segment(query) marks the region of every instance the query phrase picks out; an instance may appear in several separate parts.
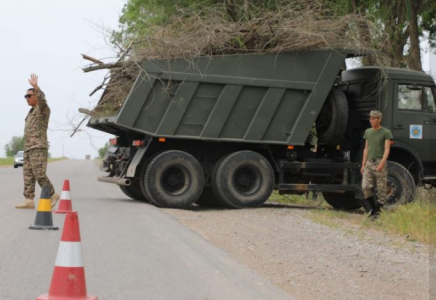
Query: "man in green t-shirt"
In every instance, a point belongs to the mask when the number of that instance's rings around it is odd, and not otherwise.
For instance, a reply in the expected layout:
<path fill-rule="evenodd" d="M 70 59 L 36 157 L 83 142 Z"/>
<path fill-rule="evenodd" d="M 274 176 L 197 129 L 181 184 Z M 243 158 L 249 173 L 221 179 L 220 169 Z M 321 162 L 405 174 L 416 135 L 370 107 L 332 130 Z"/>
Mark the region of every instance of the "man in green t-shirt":
<path fill-rule="evenodd" d="M 390 151 L 391 140 L 393 139 L 391 131 L 386 128 L 381 126 L 382 114 L 380 111 L 372 110 L 369 115 L 370 123 L 372 127 L 366 130 L 363 137 L 366 141 L 363 156 L 361 171 L 363 175 L 362 186 L 362 190 L 366 203 L 369 204 L 371 217 L 377 217 L 380 211 L 380 206 L 384 206 L 387 192 L 387 177 L 388 175 L 387 162 Z M 376 188 L 377 199 L 374 199 L 373 194 L 373 189 Z"/>

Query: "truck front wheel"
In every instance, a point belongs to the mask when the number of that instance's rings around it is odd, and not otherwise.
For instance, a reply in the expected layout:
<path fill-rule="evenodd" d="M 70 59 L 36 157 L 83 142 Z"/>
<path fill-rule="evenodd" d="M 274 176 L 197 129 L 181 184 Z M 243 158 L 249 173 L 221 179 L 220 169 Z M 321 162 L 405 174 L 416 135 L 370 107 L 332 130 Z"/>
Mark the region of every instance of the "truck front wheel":
<path fill-rule="evenodd" d="M 230 154 L 223 159 L 216 165 L 212 174 L 212 178 L 211 182 L 213 191 L 224 205 L 233 208 L 241 208 L 256 207 L 261 205 L 268 199 L 272 192 L 274 187 L 274 172 L 269 162 L 261 154 L 251 151 L 241 151 Z"/>
<path fill-rule="evenodd" d="M 204 177 L 202 168 L 199 162 L 191 155 L 185 152 L 177 150 L 171 150 L 160 153 L 154 157 L 141 174 L 141 180 L 147 196 L 152 203 L 158 206 L 170 208 L 185 208 L 191 205 L 198 199 L 202 192 L 204 184 Z"/>
<path fill-rule="evenodd" d="M 398 204 L 404 204 L 412 201 L 416 186 L 415 185 L 414 179 L 410 172 L 402 165 L 396 162 L 388 161 L 388 188 L 386 198 L 386 206 L 392 206 Z"/>

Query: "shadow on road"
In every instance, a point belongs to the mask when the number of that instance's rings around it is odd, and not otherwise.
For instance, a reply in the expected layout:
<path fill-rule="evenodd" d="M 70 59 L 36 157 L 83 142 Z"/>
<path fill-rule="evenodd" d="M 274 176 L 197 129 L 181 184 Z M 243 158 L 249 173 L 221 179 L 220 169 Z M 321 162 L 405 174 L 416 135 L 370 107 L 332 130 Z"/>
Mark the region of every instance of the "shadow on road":
<path fill-rule="evenodd" d="M 259 207 L 251 208 L 245 208 L 240 210 L 253 210 L 257 209 L 268 208 L 280 210 L 288 209 L 293 210 L 314 210 L 335 211 L 339 211 L 331 207 L 320 207 L 320 205 L 308 206 L 299 205 L 293 204 L 277 203 L 271 202 L 273 203 L 267 203 Z M 195 205 L 193 205 L 185 209 L 185 210 L 197 212 L 215 211 L 234 210 L 239 210 L 237 209 L 228 208 L 222 207 L 206 207 Z M 346 213 L 363 215 L 367 212 L 360 210 L 352 210 L 354 211 L 346 210 L 339 210 Z"/>
<path fill-rule="evenodd" d="M 354 214 L 364 215 L 366 212 L 360 209 L 356 210 L 338 210 L 332 207 L 319 206 L 323 203 L 315 205 L 303 205 L 291 204 L 275 202 L 268 202 L 259 207 L 251 208 L 245 208 L 240 210 L 252 210 L 266 208 L 281 210 L 289 209 L 292 210 L 298 210 L 317 211 L 315 210 L 324 211 L 340 211 L 345 213 Z M 207 207 L 201 206 L 194 204 L 183 210 L 198 212 L 216 211 L 235 210 L 239 210 L 225 207 Z M 146 201 L 137 200 L 133 200 L 128 198 L 117 198 L 112 200 L 119 202 L 130 203 L 130 204 L 139 205 L 141 204 L 154 205 Z M 172 207 L 167 209 L 173 209 Z"/>

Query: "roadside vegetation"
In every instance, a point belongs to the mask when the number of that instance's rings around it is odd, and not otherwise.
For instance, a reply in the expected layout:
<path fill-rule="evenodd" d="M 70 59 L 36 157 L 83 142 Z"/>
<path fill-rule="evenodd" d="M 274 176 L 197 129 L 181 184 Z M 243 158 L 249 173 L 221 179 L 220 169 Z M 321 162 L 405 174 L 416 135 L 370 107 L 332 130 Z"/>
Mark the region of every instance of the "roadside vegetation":
<path fill-rule="evenodd" d="M 345 211 L 335 210 L 323 200 L 320 194 L 316 200 L 312 200 L 312 193 L 308 197 L 304 196 L 288 195 L 282 196 L 275 193 L 270 198 L 270 202 L 302 207 L 306 208 L 313 207 L 308 214 L 309 218 L 314 221 L 330 227 L 347 231 L 352 228 L 362 230 L 377 230 L 385 233 L 403 237 L 405 240 L 418 242 L 436 246 L 436 234 L 434 230 L 436 227 L 436 190 L 430 190 L 418 189 L 414 202 L 408 204 L 399 206 L 389 211 L 383 211 L 378 219 L 374 221 L 368 220 L 365 210 L 361 209 L 354 211 Z"/>
<path fill-rule="evenodd" d="M 9 157 L 5 158 L 0 158 L 0 166 L 13 166 L 14 161 L 14 157 Z M 66 160 L 69 158 L 65 157 L 60 157 L 56 158 L 50 158 L 49 157 L 48 162 L 53 162 Z"/>
<path fill-rule="evenodd" d="M 436 245 L 436 241 L 434 231 L 432 234 L 431 230 L 436 228 L 436 202 L 423 199 L 421 199 L 406 205 L 400 206 L 393 212 L 382 212 L 381 217 L 374 222 L 367 220 L 363 221 L 363 226 L 367 227 L 380 229 L 389 232 L 403 236 L 408 240 L 412 241 L 416 241 L 432 245 Z"/>
<path fill-rule="evenodd" d="M 12 157 L 8 157 L 6 158 L 0 158 L 0 166 L 10 166 L 8 165 L 12 166 L 13 164 L 14 158 Z"/>
<path fill-rule="evenodd" d="M 104 146 L 98 149 L 99 159 L 103 159 L 110 145 L 108 141 Z"/>
<path fill-rule="evenodd" d="M 70 158 L 66 157 L 60 157 L 56 158 L 50 158 L 49 157 L 48 162 L 54 162 L 67 160 Z"/>

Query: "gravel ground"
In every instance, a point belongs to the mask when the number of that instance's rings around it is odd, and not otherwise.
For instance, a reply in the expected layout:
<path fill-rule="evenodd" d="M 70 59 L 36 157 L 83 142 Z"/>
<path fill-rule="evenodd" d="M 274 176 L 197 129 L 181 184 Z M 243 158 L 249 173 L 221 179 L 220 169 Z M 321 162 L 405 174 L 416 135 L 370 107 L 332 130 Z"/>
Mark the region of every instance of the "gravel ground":
<path fill-rule="evenodd" d="M 426 245 L 410 242 L 372 230 L 355 229 L 350 225 L 350 229 L 334 228 L 316 223 L 309 219 L 310 210 L 289 206 L 272 204 L 256 209 L 230 210 L 213 210 L 195 207 L 190 210 L 166 210 L 183 224 L 226 251 L 298 299 L 310 300 L 315 299 L 381 299 L 385 300 L 392 299 L 436 299 L 436 295 L 430 296 L 430 274 L 435 275 L 434 267 L 431 272 L 429 266 L 435 263 L 434 256 L 429 254 L 430 249 Z"/>

